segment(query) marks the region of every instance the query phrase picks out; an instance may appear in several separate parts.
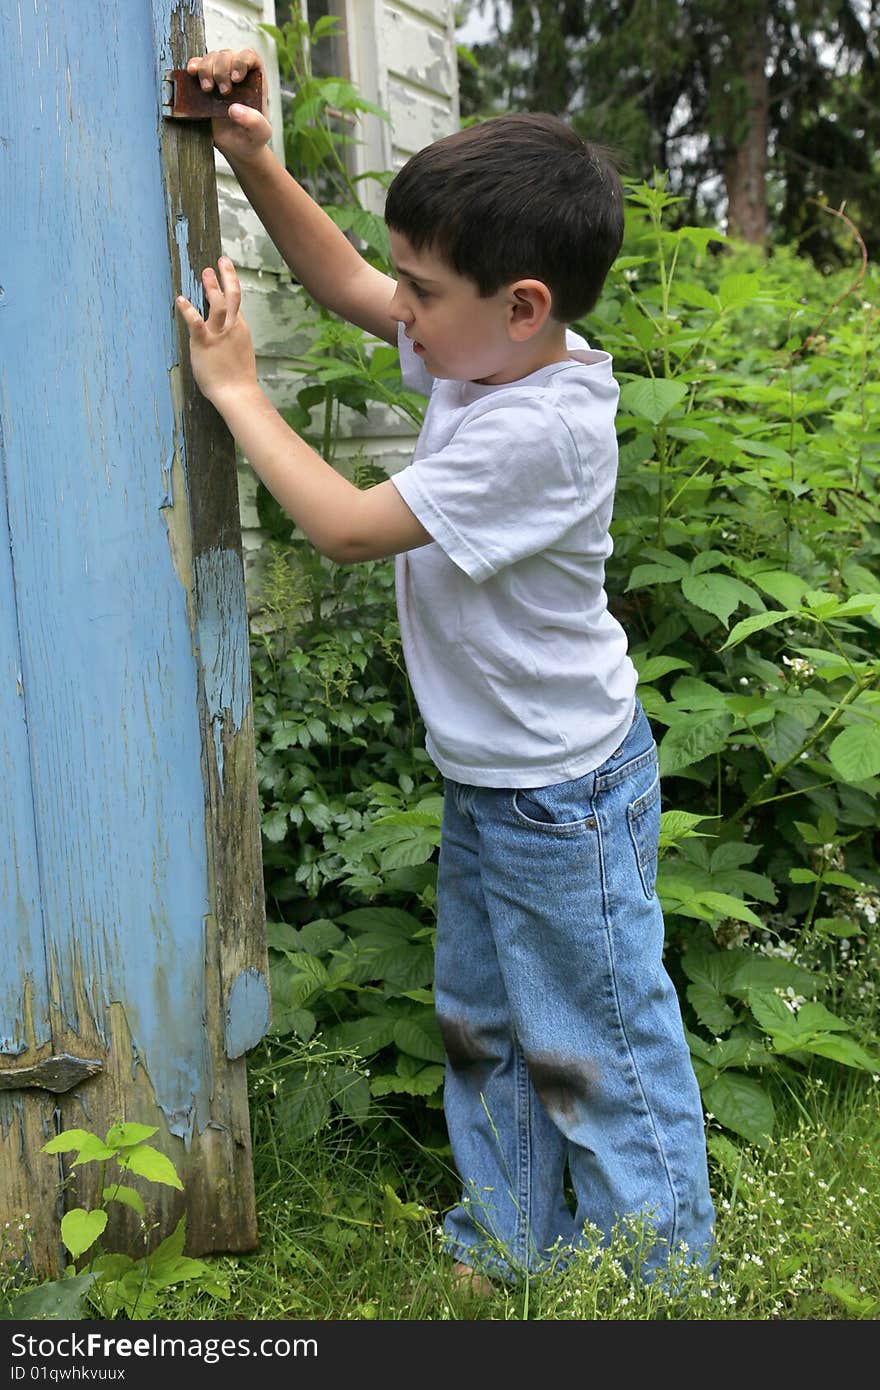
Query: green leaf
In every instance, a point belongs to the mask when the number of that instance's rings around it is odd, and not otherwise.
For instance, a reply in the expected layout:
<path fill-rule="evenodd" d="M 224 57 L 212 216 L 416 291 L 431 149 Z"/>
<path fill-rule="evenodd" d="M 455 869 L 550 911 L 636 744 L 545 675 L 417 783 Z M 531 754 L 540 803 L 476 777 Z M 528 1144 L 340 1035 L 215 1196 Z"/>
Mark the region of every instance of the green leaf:
<path fill-rule="evenodd" d="M 288 833 L 289 825 L 288 807 L 280 807 L 269 812 L 262 817 L 261 824 L 261 830 L 265 839 L 273 844 L 282 842 Z"/>
<path fill-rule="evenodd" d="M 90 1272 L 47 1282 L 14 1298 L 11 1305 L 12 1317 L 22 1320 L 79 1320 L 85 1318 L 87 1310 L 86 1299 L 89 1290 L 99 1277 L 97 1273 Z"/>
<path fill-rule="evenodd" d="M 332 1074 L 332 1097 L 344 1115 L 358 1123 L 364 1123 L 369 1113 L 371 1100 L 368 1078 L 363 1074 L 340 1067 L 335 1067 Z"/>
<path fill-rule="evenodd" d="M 62 1217 L 60 1228 L 62 1242 L 73 1258 L 77 1260 L 99 1237 L 107 1226 L 108 1216 L 106 1211 L 99 1209 L 90 1211 L 80 1208 L 73 1208 Z"/>
<path fill-rule="evenodd" d="M 397 944 L 389 946 L 372 946 L 368 952 L 359 949 L 357 960 L 364 956 L 364 963 L 370 962 L 370 968 L 363 976 L 362 983 L 368 979 L 382 981 L 399 989 L 409 989 L 430 984 L 433 974 L 433 950 L 427 945 L 407 946 Z"/>
<path fill-rule="evenodd" d="M 774 1035 L 787 1035 L 794 1039 L 797 1029 L 796 1017 L 780 997 L 770 990 L 750 989 L 747 995 L 747 1000 L 752 1013 L 757 1021 L 765 1031 Z"/>
<path fill-rule="evenodd" d="M 726 625 L 731 613 L 743 602 L 755 607 L 756 597 L 754 590 L 740 580 L 730 576 L 713 573 L 700 573 L 686 576 L 681 583 L 682 591 L 687 599 L 696 606 L 714 614 Z"/>
<path fill-rule="evenodd" d="M 87 1162 L 98 1161 L 105 1161 L 117 1157 L 119 1149 L 106 1144 L 95 1135 L 89 1134 L 79 1151 L 71 1166 L 76 1166 Z"/>
<path fill-rule="evenodd" d="M 642 378 L 625 383 L 621 390 L 620 403 L 622 408 L 639 417 L 644 418 L 656 425 L 683 401 L 688 393 L 688 384 L 679 380 L 664 378 Z"/>
<path fill-rule="evenodd" d="M 707 1148 L 711 1157 L 725 1173 L 730 1180 L 734 1180 L 742 1165 L 742 1153 L 731 1140 L 725 1135 L 712 1131 L 707 1137 Z"/>
<path fill-rule="evenodd" d="M 786 762 L 800 751 L 804 742 L 804 728 L 801 721 L 787 713 L 780 713 L 775 716 L 769 726 L 762 731 L 762 738 L 769 756 L 774 763 L 779 764 Z"/>
<path fill-rule="evenodd" d="M 109 1129 L 106 1135 L 106 1145 L 120 1148 L 139 1143 L 150 1137 L 158 1131 L 158 1126 L 127 1122 L 115 1125 Z"/>
<path fill-rule="evenodd" d="M 355 909 L 340 916 L 338 920 L 360 932 L 368 932 L 372 935 L 381 935 L 390 945 L 399 942 L 403 939 L 410 939 L 420 931 L 422 923 L 410 913 L 402 909 L 391 907 L 372 907 L 368 908 Z"/>
<path fill-rule="evenodd" d="M 702 1089 L 702 1098 L 706 1109 L 715 1116 L 722 1125 L 745 1138 L 748 1142 L 765 1149 L 771 1140 L 775 1121 L 775 1114 L 772 1100 L 760 1082 L 734 1071 L 725 1071 Z"/>
<path fill-rule="evenodd" d="M 733 1011 L 718 992 L 707 984 L 693 983 L 686 988 L 686 997 L 694 1009 L 700 1021 L 713 1036 L 717 1036 L 727 1031 L 733 1026 L 736 1017 Z"/>
<path fill-rule="evenodd" d="M 307 1071 L 301 1070 L 287 1077 L 283 1089 L 276 1103 L 276 1116 L 279 1125 L 290 1141 L 300 1141 L 310 1138 L 319 1131 L 327 1119 L 330 1111 L 330 1088 L 327 1080 L 316 1067 Z"/>
<path fill-rule="evenodd" d="M 724 650 L 737 645 L 756 632 L 765 629 L 795 616 L 790 609 L 755 614 L 738 622 L 731 631 L 728 637 L 719 650 Z"/>
<path fill-rule="evenodd" d="M 709 685 L 709 681 L 703 681 L 694 676 L 679 676 L 670 693 L 677 708 L 686 709 L 727 709 L 727 695 L 714 685 Z"/>
<path fill-rule="evenodd" d="M 730 238 L 715 228 L 698 227 L 686 224 L 671 232 L 663 231 L 663 239 L 673 243 L 683 240 L 689 241 L 693 244 L 703 253 L 711 243 L 729 244 Z"/>
<path fill-rule="evenodd" d="M 798 1030 L 817 1032 L 825 1031 L 832 1032 L 848 1032 L 851 1027 L 848 1023 L 832 1013 L 821 1003 L 814 1001 L 809 1001 L 800 1006 L 796 1016 Z"/>
<path fill-rule="evenodd" d="M 182 1254 L 185 1242 L 185 1217 L 181 1216 L 174 1228 L 157 1246 L 149 1258 L 151 1263 L 155 1267 L 159 1266 L 164 1262 L 175 1260 Z"/>
<path fill-rule="evenodd" d="M 733 718 L 726 713 L 689 716 L 669 728 L 663 737 L 659 752 L 660 776 L 668 775 L 699 762 L 705 757 L 719 752 L 724 748 L 734 723 Z"/>
<path fill-rule="evenodd" d="M 806 997 L 815 993 L 822 987 L 823 981 L 821 977 L 784 958 L 766 956 L 748 948 L 726 953 L 732 956 L 735 969 L 728 985 L 728 992 L 739 998 L 747 998 L 749 991 L 756 988 L 768 990 L 792 988 L 795 992 Z"/>
<path fill-rule="evenodd" d="M 680 669 L 690 669 L 691 664 L 679 658 L 661 655 L 649 657 L 642 654 L 636 655 L 632 654 L 632 658 L 637 670 L 639 682 L 651 682 L 673 670 Z"/>
<path fill-rule="evenodd" d="M 659 848 L 661 854 L 670 847 L 688 838 L 703 838 L 711 832 L 699 832 L 694 827 L 709 818 L 702 815 L 677 809 L 661 812 Z"/>
<path fill-rule="evenodd" d="M 791 463 L 791 456 L 789 452 L 765 441 L 746 437 L 739 437 L 734 441 L 744 453 L 762 458 L 768 458 L 777 463 L 786 464 Z"/>
<path fill-rule="evenodd" d="M 420 1203 L 411 1201 L 405 1202 L 400 1199 L 389 1184 L 384 1184 L 383 1225 L 388 1230 L 392 1230 L 402 1222 L 414 1222 L 423 1223 L 431 1219 L 432 1212 Z"/>
<path fill-rule="evenodd" d="M 674 284 L 674 293 L 677 299 L 683 303 L 711 310 L 717 314 L 720 309 L 720 302 L 717 297 L 700 285 L 693 283 L 676 280 Z"/>
<path fill-rule="evenodd" d="M 824 1034 L 813 1038 L 803 1045 L 805 1049 L 817 1055 L 824 1056 L 848 1066 L 864 1071 L 872 1075 L 880 1075 L 880 1058 L 869 1053 L 850 1037 L 837 1034 Z"/>
<path fill-rule="evenodd" d="M 395 1043 L 402 1051 L 422 1060 L 441 1064 L 445 1063 L 445 1053 L 436 1021 L 432 1014 L 426 1012 L 421 1018 L 401 1018 L 395 1026 L 393 1038 Z"/>
<path fill-rule="evenodd" d="M 293 1008 L 303 1008 L 313 997 L 326 989 L 329 979 L 327 967 L 320 958 L 301 952 L 288 959 L 290 960 L 286 1002 Z"/>
<path fill-rule="evenodd" d="M 777 570 L 754 573 L 749 576 L 751 582 L 789 610 L 799 607 L 802 602 L 807 586 L 806 582 L 797 575 L 788 571 Z"/>
<path fill-rule="evenodd" d="M 703 921 L 717 922 L 727 917 L 748 922 L 753 925 L 762 926 L 760 918 L 741 900 L 726 893 L 707 889 L 679 872 L 665 872 L 661 863 L 657 878 L 657 892 L 665 912 L 694 916 Z"/>
<path fill-rule="evenodd" d="M 632 300 L 626 300 L 623 305 L 621 312 L 621 318 L 627 329 L 638 345 L 644 351 L 650 351 L 656 344 L 658 340 L 658 326 L 651 317 L 646 316 Z"/>
<path fill-rule="evenodd" d="M 760 284 L 761 276 L 757 273 L 742 273 L 728 275 L 722 278 L 718 292 L 721 305 L 726 309 L 737 308 L 749 303 L 756 297 L 760 290 Z"/>
<path fill-rule="evenodd" d="M 297 929 L 287 924 L 275 923 L 267 924 L 267 943 L 273 949 L 304 953 L 312 955 L 320 955 L 344 943 L 345 935 L 335 923 L 328 919 L 316 919 Z"/>
<path fill-rule="evenodd" d="M 880 724 L 854 724 L 841 731 L 832 741 L 828 750 L 829 757 L 836 771 L 846 782 L 861 782 L 880 773 Z"/>
<path fill-rule="evenodd" d="M 627 592 L 631 590 L 651 584 L 669 583 L 681 580 L 687 572 L 683 562 L 672 564 L 676 557 L 670 554 L 668 563 L 639 564 L 634 567 L 629 577 L 626 587 Z"/>
<path fill-rule="evenodd" d="M 820 934 L 826 937 L 849 938 L 859 930 L 856 924 L 852 919 L 832 917 L 821 917 L 814 919 L 813 926 Z"/>
<path fill-rule="evenodd" d="M 157 1183 L 183 1190 L 183 1185 L 170 1159 L 165 1155 L 151 1146 L 143 1144 L 123 1154 L 119 1158 L 120 1166 L 129 1171 Z"/>
<path fill-rule="evenodd" d="M 708 908 L 713 910 L 715 920 L 719 920 L 725 916 L 747 922 L 754 926 L 763 926 L 762 920 L 740 899 L 730 894 L 713 890 L 702 890 L 699 895 L 700 901 Z"/>
<path fill-rule="evenodd" d="M 117 1184 L 103 1188 L 102 1197 L 103 1202 L 116 1201 L 133 1208 L 141 1216 L 145 1216 L 145 1205 L 141 1194 L 135 1189 L 122 1184 Z"/>
<path fill-rule="evenodd" d="M 67 1152 L 74 1150 L 79 1150 L 91 1139 L 97 1137 L 83 1129 L 71 1129 L 63 1131 L 49 1140 L 41 1146 L 40 1151 L 49 1154 Z"/>
<path fill-rule="evenodd" d="M 309 1010 L 291 1005 L 286 1005 L 276 998 L 273 990 L 270 1032 L 277 1035 L 291 1033 L 303 1042 L 307 1042 L 313 1035 L 316 1027 L 316 1015 Z"/>
<path fill-rule="evenodd" d="M 860 892 L 864 890 L 864 885 L 860 880 L 849 874 L 838 870 L 829 870 L 824 873 L 823 880 L 825 882 L 849 889 L 855 892 Z"/>
<path fill-rule="evenodd" d="M 319 39 L 327 35 L 338 32 L 341 21 L 339 17 L 335 15 L 322 15 L 316 21 L 312 29 L 311 40 L 313 43 Z"/>
<path fill-rule="evenodd" d="M 371 1082 L 371 1092 L 375 1097 L 390 1094 L 402 1094 L 428 1096 L 440 1090 L 444 1082 L 445 1068 L 438 1065 L 428 1065 L 414 1076 L 406 1078 L 394 1075 L 386 1075 L 375 1077 Z"/>
<path fill-rule="evenodd" d="M 397 1019 L 387 1014 L 363 1017 L 326 1027 L 322 1030 L 322 1037 L 328 1048 L 346 1051 L 356 1051 L 366 1057 L 378 1052 L 392 1042 Z"/>
<path fill-rule="evenodd" d="M 735 952 L 724 951 L 692 947 L 682 955 L 681 962 L 683 971 L 691 981 L 705 986 L 715 992 L 723 994 L 731 992 L 731 987 L 740 966 Z"/>
<path fill-rule="evenodd" d="M 880 1311 L 880 1299 L 870 1295 L 862 1294 L 857 1287 L 840 1279 L 836 1276 L 827 1276 L 821 1283 L 822 1290 L 840 1302 L 847 1311 L 857 1317 L 874 1318 Z"/>

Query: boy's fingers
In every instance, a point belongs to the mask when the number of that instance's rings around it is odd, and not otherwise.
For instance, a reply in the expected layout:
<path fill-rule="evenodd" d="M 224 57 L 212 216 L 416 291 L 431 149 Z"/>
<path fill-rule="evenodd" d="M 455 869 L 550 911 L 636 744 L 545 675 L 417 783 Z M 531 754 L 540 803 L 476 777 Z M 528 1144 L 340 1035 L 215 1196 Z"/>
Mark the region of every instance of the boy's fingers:
<path fill-rule="evenodd" d="M 187 71 L 198 77 L 203 88 L 208 90 L 217 85 L 222 92 L 230 90 L 232 82 L 244 80 L 251 68 L 260 67 L 260 60 L 253 48 L 246 48 L 237 52 L 230 49 L 213 50 L 204 55 L 190 59 L 187 65 Z"/>
<path fill-rule="evenodd" d="M 205 268 L 202 273 L 202 280 L 209 307 L 208 324 L 211 329 L 215 330 L 223 327 L 227 316 L 227 309 L 224 292 L 221 288 L 213 268 Z"/>
<path fill-rule="evenodd" d="M 191 58 L 187 65 L 187 70 L 198 78 L 203 89 L 208 90 L 212 88 L 214 83 L 213 68 L 214 53 L 209 53 L 197 58 Z"/>
<path fill-rule="evenodd" d="M 201 316 L 189 300 L 182 296 L 178 296 L 176 300 L 176 308 L 186 323 L 190 331 L 198 330 L 200 326 L 204 327 L 204 321 Z"/>
<path fill-rule="evenodd" d="M 252 48 L 245 48 L 233 56 L 230 73 L 233 81 L 242 81 L 246 76 L 248 71 L 260 65 L 259 57 Z"/>
<path fill-rule="evenodd" d="M 228 257 L 221 257 L 219 261 L 220 278 L 225 301 L 226 321 L 230 324 L 235 321 L 241 302 L 241 286 L 234 265 Z"/>
<path fill-rule="evenodd" d="M 227 116 L 244 130 L 255 130 L 263 124 L 265 117 L 256 109 L 234 101 L 227 109 Z"/>
<path fill-rule="evenodd" d="M 229 73 L 234 55 L 231 49 L 213 50 L 198 59 L 191 59 L 186 69 L 198 76 L 201 85 L 204 90 L 209 90 L 216 85 L 221 92 L 228 91 L 231 85 Z"/>
<path fill-rule="evenodd" d="M 231 88 L 231 81 L 230 72 L 235 55 L 231 49 L 222 49 L 214 52 L 213 75 L 215 83 L 221 93 L 227 93 Z"/>

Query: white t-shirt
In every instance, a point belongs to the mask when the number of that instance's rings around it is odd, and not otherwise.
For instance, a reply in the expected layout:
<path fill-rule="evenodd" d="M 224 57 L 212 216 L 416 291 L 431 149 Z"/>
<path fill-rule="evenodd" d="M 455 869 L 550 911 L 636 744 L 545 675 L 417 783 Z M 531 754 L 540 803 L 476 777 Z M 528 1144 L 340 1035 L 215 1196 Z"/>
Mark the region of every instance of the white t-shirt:
<path fill-rule="evenodd" d="M 607 353 L 590 350 L 585 340 L 568 330 L 570 357 L 514 382 L 496 386 L 431 378 L 400 331 L 399 346 L 404 383 L 431 398 L 411 464 L 391 477 L 401 496 L 435 541 L 396 557 L 396 592 L 404 654 L 411 683 L 427 732 L 426 749 L 442 775 L 469 785 L 527 788 L 573 779 L 595 769 L 621 744 L 633 716 L 637 678 L 623 629 L 607 608 L 603 566 L 613 547 L 609 534 L 617 469 L 615 415 L 619 392 Z"/>

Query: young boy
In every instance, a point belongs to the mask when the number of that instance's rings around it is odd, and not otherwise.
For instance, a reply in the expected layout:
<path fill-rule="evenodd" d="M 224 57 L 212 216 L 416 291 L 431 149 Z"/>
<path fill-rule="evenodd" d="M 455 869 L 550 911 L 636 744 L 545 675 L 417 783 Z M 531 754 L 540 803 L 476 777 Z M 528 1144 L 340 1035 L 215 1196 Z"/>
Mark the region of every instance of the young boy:
<path fill-rule="evenodd" d="M 213 136 L 292 272 L 317 302 L 399 348 L 404 381 L 431 398 L 411 466 L 363 492 L 337 473 L 286 425 L 260 388 L 235 271 L 227 259 L 203 273 L 209 318 L 181 299 L 198 386 L 218 409 L 257 474 L 318 549 L 339 563 L 395 555 L 399 618 L 408 672 L 427 731 L 427 749 L 446 781 L 439 871 L 435 1003 L 447 1055 L 444 1108 L 463 1197 L 444 1225 L 458 1274 L 485 1283 L 479 1270 L 508 1280 L 546 1267 L 552 1253 L 576 1246 L 588 1222 L 607 1237 L 626 1214 L 647 1216 L 659 1240 L 646 1261 L 655 1270 L 685 1244 L 688 1259 L 708 1261 L 713 1220 L 701 1106 L 676 995 L 662 963 L 664 926 L 655 888 L 660 805 L 656 744 L 639 702 L 625 634 L 607 608 L 604 581 L 617 462 L 614 420 L 618 394 L 609 359 L 566 327 L 592 310 L 623 237 L 622 186 L 610 160 L 552 115 L 506 115 L 446 137 L 412 157 L 392 182 L 385 204 L 397 281 L 370 266 L 270 152 L 266 116 L 234 103 Z M 254 52 L 222 50 L 190 62 L 205 87 L 227 91 L 260 61 Z M 576 1206 L 565 1201 L 566 1168 Z"/>

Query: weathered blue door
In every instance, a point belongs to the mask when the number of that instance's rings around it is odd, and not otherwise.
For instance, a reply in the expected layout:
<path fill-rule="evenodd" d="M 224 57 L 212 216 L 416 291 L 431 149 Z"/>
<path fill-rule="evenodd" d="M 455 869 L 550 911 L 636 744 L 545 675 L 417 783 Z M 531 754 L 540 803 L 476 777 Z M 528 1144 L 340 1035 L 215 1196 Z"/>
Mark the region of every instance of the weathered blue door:
<path fill-rule="evenodd" d="M 212 148 L 206 124 L 162 121 L 162 72 L 204 48 L 200 0 L 28 0 L 0 11 L 0 773 L 3 791 L 0 859 L 0 1221 L 31 1216 L 35 1264 L 51 1268 L 58 1256 L 58 1161 L 37 1151 L 55 1130 L 76 1126 L 102 1132 L 120 1117 L 160 1126 L 154 1141 L 174 1159 L 185 1190 L 161 1189 L 161 1233 L 186 1210 L 190 1251 L 252 1248 L 256 1242 L 244 1057 L 269 1024 L 258 809 L 254 767 L 247 623 L 232 442 L 191 381 L 172 306 L 178 288 L 198 301 L 197 272 L 219 252 Z M 94 1203 L 88 1168 L 81 1168 L 62 1203 Z M 147 1185 L 151 1213 L 156 1213 L 156 1187 Z"/>

